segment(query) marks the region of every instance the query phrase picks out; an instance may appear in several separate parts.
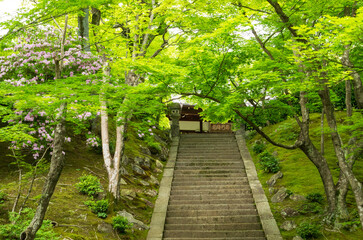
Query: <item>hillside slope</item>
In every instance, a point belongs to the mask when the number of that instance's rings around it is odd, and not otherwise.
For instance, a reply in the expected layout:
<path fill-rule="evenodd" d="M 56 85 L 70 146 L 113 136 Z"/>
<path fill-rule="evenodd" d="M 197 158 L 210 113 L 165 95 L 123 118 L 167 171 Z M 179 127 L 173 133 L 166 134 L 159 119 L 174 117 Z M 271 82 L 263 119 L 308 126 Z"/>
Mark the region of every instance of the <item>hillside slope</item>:
<path fill-rule="evenodd" d="M 288 194 L 305 196 L 316 193 L 321 194 L 324 198 L 322 204 L 310 204 L 307 200 L 299 201 L 295 201 L 290 198 L 286 198 L 283 202 L 277 203 L 270 203 L 272 211 L 280 227 L 286 221 L 294 221 L 297 226 L 304 222 L 315 223 L 320 227 L 323 217 L 323 213 L 326 206 L 325 196 L 322 181 L 316 168 L 300 150 L 288 150 L 276 147 L 263 140 L 263 138 L 250 132 L 248 138 L 248 146 L 255 163 L 258 174 L 266 194 L 270 201 L 275 192 L 285 186 Z M 333 239 L 346 240 L 363 239 L 363 231 L 358 227 L 354 226 L 358 220 L 354 197 L 350 190 L 347 199 L 351 219 L 344 224 L 345 226 L 338 232 L 323 228 L 319 228 L 322 234 L 318 239 Z M 256 142 L 265 142 L 267 151 L 278 157 L 283 177 L 277 180 L 273 188 L 270 188 L 266 182 L 275 174 L 271 173 L 265 173 L 259 161 L 258 155 L 253 152 L 253 147 Z M 283 143 L 293 143 L 294 139 L 298 136 L 298 129 L 294 119 L 290 119 L 275 125 L 265 127 L 264 131 L 270 135 L 273 139 Z M 335 156 L 329 133 L 325 129 L 325 156 L 336 181 L 339 175 L 339 170 Z M 311 137 L 315 145 L 319 148 L 320 144 L 321 129 L 320 126 L 320 114 L 311 114 Z M 359 159 L 354 166 L 354 171 L 359 180 L 363 183 L 363 159 Z M 298 234 L 295 229 L 287 231 L 281 230 L 282 236 L 286 239 L 291 239 Z M 297 211 L 298 216 L 283 216 L 282 210 L 291 208 Z M 344 113 L 338 113 L 337 116 L 338 121 L 344 121 Z M 348 138 L 344 134 L 343 138 Z"/>
<path fill-rule="evenodd" d="M 160 148 L 148 147 L 146 143 L 137 137 L 131 132 L 126 143 L 125 150 L 127 156 L 123 158 L 121 197 L 121 202 L 110 205 L 107 218 L 103 219 L 97 217 L 84 203 L 90 198 L 79 193 L 75 186 L 82 175 L 93 175 L 99 178 L 103 188 L 107 188 L 107 173 L 103 166 L 103 159 L 99 149 L 93 149 L 86 146 L 85 139 L 78 136 L 73 136 L 72 141 L 65 146 L 65 166 L 52 198 L 45 218 L 52 221 L 56 225 L 53 229 L 61 239 L 85 240 L 90 239 L 133 239 L 141 240 L 146 238 L 147 226 L 150 222 L 154 204 L 157 196 L 158 185 L 162 175 L 163 163 L 166 159 L 168 152 L 168 133 L 154 129 L 155 139 L 160 144 Z M 7 155 L 11 153 L 7 148 L 7 144 L 1 143 L 0 152 L 5 153 L 0 156 L 0 191 L 5 192 L 7 196 L 3 204 L 0 204 L 0 224 L 9 224 L 8 213 L 11 209 L 18 191 L 18 174 L 16 165 L 11 164 L 15 160 Z M 117 236 L 111 225 L 111 218 L 124 209 L 135 217 L 134 218 L 145 224 L 134 224 L 133 229 Z M 46 172 L 36 177 L 33 190 L 26 206 L 34 209 L 45 179 Z M 20 204 L 26 195 L 30 181 L 24 177 Z M 109 198 L 104 190 L 97 198 Z M 0 239 L 10 239 L 2 236 L 0 231 Z"/>

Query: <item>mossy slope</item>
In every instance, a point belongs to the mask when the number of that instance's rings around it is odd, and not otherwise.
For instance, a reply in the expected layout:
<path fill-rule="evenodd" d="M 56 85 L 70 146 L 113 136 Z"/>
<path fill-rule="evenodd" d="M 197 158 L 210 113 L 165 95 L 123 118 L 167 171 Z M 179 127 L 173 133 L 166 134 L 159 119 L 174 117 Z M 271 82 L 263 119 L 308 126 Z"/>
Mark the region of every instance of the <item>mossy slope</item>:
<path fill-rule="evenodd" d="M 317 169 L 301 150 L 288 150 L 276 147 L 271 144 L 267 144 L 267 150 L 272 153 L 275 152 L 280 160 L 281 171 L 283 172 L 283 178 L 278 180 L 274 187 L 278 189 L 283 186 L 294 193 L 306 196 L 311 193 L 319 192 L 325 197 L 323 185 Z M 321 222 L 322 214 L 310 214 L 284 219 L 281 215 L 281 210 L 287 207 L 296 209 L 300 209 L 304 203 L 300 202 L 295 202 L 289 199 L 285 199 L 282 203 L 270 203 L 274 215 L 279 226 L 286 220 L 294 220 L 298 225 L 303 222 Z M 292 144 L 295 138 L 298 134 L 298 128 L 293 118 L 278 124 L 266 127 L 263 130 L 275 140 L 279 142 Z M 260 180 L 267 196 L 270 200 L 272 196 L 269 192 L 266 182 L 273 174 L 264 172 L 258 162 L 258 156 L 252 151 L 252 147 L 256 140 L 260 140 L 265 141 L 258 134 L 248 140 L 248 147 L 254 160 Z M 326 159 L 333 174 L 335 183 L 339 175 L 339 169 L 328 130 L 326 129 L 324 146 Z M 336 232 L 323 229 L 321 239 L 331 239 L 348 240 L 363 239 L 363 231 L 359 229 L 353 232 L 345 231 Z M 319 148 L 320 144 L 321 131 L 320 124 L 320 114 L 311 114 L 311 121 L 310 136 L 315 145 Z M 358 179 L 363 183 L 363 162 L 361 158 L 354 166 L 354 171 Z M 347 199 L 350 211 L 354 216 L 355 208 L 355 203 L 353 195 L 350 190 Z M 287 232 L 282 230 L 281 232 L 284 239 L 291 239 L 297 235 L 295 230 Z M 337 121 L 344 121 L 345 112 L 337 113 Z M 343 140 L 346 140 L 347 136 L 343 135 Z M 327 205 L 325 201 L 322 209 Z"/>

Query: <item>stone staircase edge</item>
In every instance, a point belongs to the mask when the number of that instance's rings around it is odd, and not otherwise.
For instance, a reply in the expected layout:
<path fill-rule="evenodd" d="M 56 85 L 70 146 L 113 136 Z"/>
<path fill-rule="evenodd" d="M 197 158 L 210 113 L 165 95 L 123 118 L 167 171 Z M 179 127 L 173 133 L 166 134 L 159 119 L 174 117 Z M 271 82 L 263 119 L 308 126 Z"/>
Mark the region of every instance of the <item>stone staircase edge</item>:
<path fill-rule="evenodd" d="M 253 189 L 252 189 L 251 182 L 259 181 L 258 178 L 256 169 L 251 156 L 248 150 L 244 136 L 238 131 L 235 134 L 235 136 L 240 153 L 242 159 L 244 163 L 248 181 L 252 190 L 252 193 L 261 222 L 267 240 L 278 240 L 283 239 L 279 229 L 271 211 L 268 201 L 261 184 L 253 184 Z"/>
<path fill-rule="evenodd" d="M 162 240 L 163 236 L 165 222 L 167 210 L 167 207 L 170 195 L 171 189 L 171 183 L 173 178 L 173 174 L 178 150 L 180 137 L 173 137 L 172 142 L 169 153 L 168 160 L 164 170 L 163 177 L 160 183 L 159 193 L 155 205 L 153 212 L 149 230 L 147 236 L 147 240 Z"/>

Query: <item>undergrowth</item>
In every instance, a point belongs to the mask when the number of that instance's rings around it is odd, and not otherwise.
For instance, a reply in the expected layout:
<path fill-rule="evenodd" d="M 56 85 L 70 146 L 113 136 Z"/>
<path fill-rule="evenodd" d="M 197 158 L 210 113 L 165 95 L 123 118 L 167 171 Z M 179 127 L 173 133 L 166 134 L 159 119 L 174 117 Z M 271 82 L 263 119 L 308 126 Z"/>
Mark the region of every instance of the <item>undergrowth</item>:
<path fill-rule="evenodd" d="M 317 227 L 323 222 L 326 205 L 323 183 L 316 168 L 310 160 L 298 149 L 294 150 L 290 150 L 279 148 L 267 143 L 264 150 L 278 157 L 283 177 L 282 179 L 278 179 L 274 187 L 276 189 L 283 187 L 287 188 L 295 195 L 299 195 L 306 196 L 306 201 L 294 201 L 288 198 L 281 203 L 270 203 L 271 210 L 279 226 L 286 220 L 294 220 L 299 227 L 299 232 L 307 232 L 312 231 L 310 226 L 301 224 L 310 222 L 318 223 Z M 356 212 L 355 200 L 351 191 L 348 191 L 347 202 L 350 214 L 350 218 L 346 221 L 341 223 L 342 226 L 340 231 L 328 231 L 324 228 L 318 228 L 321 234 L 314 239 L 351 240 L 358 240 L 363 239 L 363 232 L 359 226 L 359 218 Z M 274 140 L 283 144 L 293 144 L 298 136 L 299 129 L 294 119 L 289 119 L 278 124 L 266 127 L 262 130 Z M 266 182 L 274 173 L 265 171 L 264 166 L 260 164 L 260 155 L 254 149 L 255 144 L 265 141 L 261 136 L 252 132 L 247 143 L 254 161 L 258 175 L 267 196 L 270 199 L 273 195 L 269 193 Z M 337 182 L 340 172 L 329 132 L 325 128 L 324 143 L 324 156 L 327 160 L 335 182 Z M 310 114 L 310 121 L 311 125 L 310 132 L 310 136 L 315 146 L 320 147 L 321 130 L 320 125 L 320 114 Z M 356 161 L 353 170 L 359 181 L 363 182 L 363 161 Z M 280 212 L 287 207 L 293 208 L 299 212 L 298 216 L 284 218 Z M 289 240 L 298 235 L 297 229 L 289 231 L 281 231 L 283 238 Z M 346 114 L 343 112 L 336 112 L 337 121 L 344 122 Z M 343 132 L 341 137 L 345 143 L 349 136 Z"/>
<path fill-rule="evenodd" d="M 28 208 L 24 208 L 21 214 L 14 212 L 9 212 L 9 219 L 10 223 L 2 225 L 0 225 L 0 239 L 13 240 L 17 240 L 22 232 L 26 229 L 30 223 L 34 215 L 35 210 Z M 53 227 L 50 220 L 44 220 L 42 226 L 38 231 L 36 235 L 36 240 L 51 240 L 49 239 L 55 240 L 60 239 L 58 235 L 54 232 Z"/>

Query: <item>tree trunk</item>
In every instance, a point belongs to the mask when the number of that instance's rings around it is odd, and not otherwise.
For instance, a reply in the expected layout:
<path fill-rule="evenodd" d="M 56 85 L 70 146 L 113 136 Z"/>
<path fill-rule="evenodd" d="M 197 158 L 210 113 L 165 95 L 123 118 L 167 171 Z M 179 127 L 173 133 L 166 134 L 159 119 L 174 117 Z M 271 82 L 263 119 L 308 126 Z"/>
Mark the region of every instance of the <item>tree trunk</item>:
<path fill-rule="evenodd" d="M 104 161 L 106 170 L 107 170 L 109 182 L 108 185 L 108 190 L 113 196 L 117 201 L 120 197 L 119 193 L 120 189 L 120 177 L 121 158 L 123 154 L 124 144 L 125 125 L 124 123 L 116 127 L 116 141 L 115 152 L 113 157 L 111 156 L 109 143 L 108 122 L 107 103 L 105 98 L 102 93 L 100 97 L 101 107 L 101 128 L 102 148 Z M 107 81 L 107 77 L 110 76 L 110 69 L 107 62 L 104 62 L 104 72 L 105 76 L 104 79 L 104 83 L 108 82 Z M 123 118 L 118 120 L 124 120 Z"/>
<path fill-rule="evenodd" d="M 306 105 L 307 103 L 306 92 L 300 92 L 300 104 L 302 115 L 302 120 L 300 124 L 301 132 L 299 137 L 303 143 L 300 148 L 305 154 L 313 163 L 317 168 L 321 177 L 324 186 L 325 192 L 327 198 L 329 215 L 334 216 L 336 209 L 336 195 L 335 187 L 332 175 L 326 160 L 320 152 L 316 148 L 311 141 L 309 134 L 309 113 Z"/>
<path fill-rule="evenodd" d="M 345 99 L 347 115 L 349 117 L 353 116 L 352 115 L 352 106 L 351 102 L 352 92 L 351 84 L 350 80 L 346 80 L 345 83 L 346 95 L 346 99 Z"/>
<path fill-rule="evenodd" d="M 321 118 L 321 153 L 324 157 L 324 108 L 322 109 Z"/>
<path fill-rule="evenodd" d="M 349 186 L 349 184 L 343 172 L 341 170 L 340 172 L 339 179 L 336 186 L 337 192 L 337 218 L 341 220 L 347 220 L 349 216 L 349 214 L 346 202 L 346 197 L 348 192 Z"/>
<path fill-rule="evenodd" d="M 66 131 L 65 126 L 65 120 L 67 112 L 67 102 L 62 102 L 59 108 L 59 111 L 57 115 L 57 121 L 58 123 L 54 132 L 53 150 L 52 154 L 50 167 L 49 172 L 42 190 L 42 195 L 39 201 L 39 204 L 37 208 L 34 216 L 31 222 L 25 231 L 21 232 L 20 239 L 23 240 L 33 240 L 37 232 L 41 226 L 51 198 L 54 192 L 57 183 L 61 174 L 64 165 L 63 146 L 64 144 Z M 64 46 L 66 34 L 68 23 L 68 15 L 66 15 L 65 20 L 65 24 L 61 39 L 61 59 L 63 58 L 64 50 Z M 54 59 L 55 63 L 55 78 L 58 79 L 61 77 L 62 67 L 62 60 L 60 60 L 57 57 Z"/>
<path fill-rule="evenodd" d="M 350 60 L 349 56 L 350 50 L 350 44 L 344 46 L 345 49 L 342 56 L 341 61 L 345 68 L 349 70 L 350 71 L 353 78 L 354 89 L 354 93 L 356 100 L 358 108 L 359 109 L 363 109 L 363 89 L 361 79 L 359 73 L 356 72 L 353 67 L 354 67 Z M 352 115 L 352 107 L 351 102 L 352 90 L 350 80 L 346 80 L 345 82 L 346 94 L 346 105 L 348 117 Z"/>
<path fill-rule="evenodd" d="M 63 102 L 60 107 L 59 122 L 56 127 L 55 131 L 53 152 L 51 160 L 50 169 L 45 183 L 43 187 L 42 194 L 35 214 L 31 222 L 25 231 L 21 233 L 20 238 L 22 240 L 33 240 L 37 232 L 41 226 L 48 206 L 61 173 L 64 165 L 63 146 L 65 138 L 65 119 L 66 111 L 67 104 Z"/>
<path fill-rule="evenodd" d="M 353 173 L 352 169 L 351 169 L 346 161 L 346 152 L 343 148 L 343 144 L 339 134 L 337 130 L 337 126 L 335 117 L 334 112 L 334 108 L 332 104 L 330 99 L 330 95 L 328 87 L 324 84 L 324 89 L 319 91 L 319 95 L 322 101 L 323 105 L 325 109 L 327 120 L 330 130 L 333 144 L 336 155 L 338 159 L 339 166 L 341 170 L 344 174 L 351 187 L 354 194 L 361 222 L 361 223 L 363 229 L 363 194 L 362 185 L 357 179 Z"/>
<path fill-rule="evenodd" d="M 89 9 L 87 8 L 81 10 L 84 12 L 84 15 L 82 15 L 78 16 L 78 20 L 79 36 L 83 38 L 84 44 L 82 44 L 83 50 L 86 51 L 90 51 L 89 38 Z"/>
<path fill-rule="evenodd" d="M 359 109 L 363 109 L 363 90 L 362 81 L 360 76 L 359 73 L 352 69 L 353 80 L 354 88 L 354 93 L 357 104 L 357 108 Z"/>

